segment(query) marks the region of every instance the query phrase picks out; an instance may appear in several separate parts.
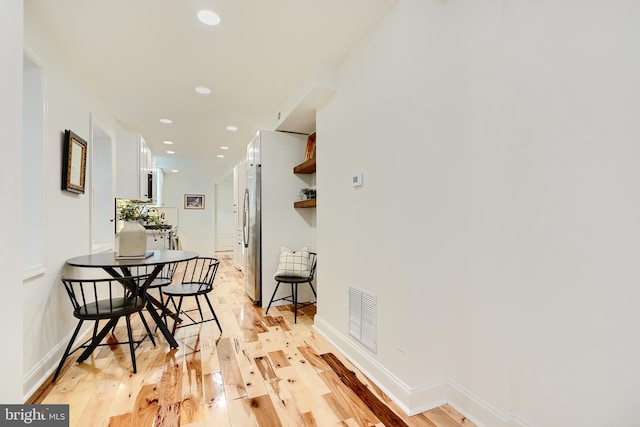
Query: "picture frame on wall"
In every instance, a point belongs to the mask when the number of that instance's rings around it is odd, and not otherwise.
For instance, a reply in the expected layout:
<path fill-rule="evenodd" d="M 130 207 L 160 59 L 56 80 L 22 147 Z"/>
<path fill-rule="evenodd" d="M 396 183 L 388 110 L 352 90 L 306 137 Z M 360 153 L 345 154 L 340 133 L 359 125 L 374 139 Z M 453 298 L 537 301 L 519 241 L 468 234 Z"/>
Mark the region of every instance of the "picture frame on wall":
<path fill-rule="evenodd" d="M 87 155 L 87 142 L 70 130 L 65 130 L 63 141 L 62 170 L 62 190 L 80 194 L 84 194 L 85 190 L 86 167 Z"/>
<path fill-rule="evenodd" d="M 201 210 L 205 209 L 205 196 L 202 194 L 184 194 L 184 209 L 201 209 Z"/>

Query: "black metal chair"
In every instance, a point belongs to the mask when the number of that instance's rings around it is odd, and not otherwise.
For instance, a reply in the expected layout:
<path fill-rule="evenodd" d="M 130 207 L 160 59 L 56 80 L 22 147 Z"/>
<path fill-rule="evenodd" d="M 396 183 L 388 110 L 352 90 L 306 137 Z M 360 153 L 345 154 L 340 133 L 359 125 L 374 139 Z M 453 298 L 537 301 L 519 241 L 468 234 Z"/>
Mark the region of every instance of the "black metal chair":
<path fill-rule="evenodd" d="M 166 307 L 166 303 L 164 299 L 164 295 L 161 288 L 172 284 L 175 273 L 177 267 L 177 263 L 167 263 L 162 269 L 158 275 L 153 280 L 147 290 L 158 289 L 159 299 L 162 305 Z M 150 274 L 155 267 L 156 266 L 142 266 L 133 268 L 136 274 Z M 162 310 L 160 314 L 163 318 L 165 324 L 167 324 L 167 310 Z"/>
<path fill-rule="evenodd" d="M 60 362 L 53 378 L 53 382 L 55 382 L 68 356 L 82 347 L 86 350 L 78 359 L 79 363 L 83 362 L 97 346 L 129 344 L 132 363 L 134 373 L 137 373 L 135 350 L 144 340 L 148 334 L 155 347 L 155 341 L 147 323 L 142 313 L 146 303 L 146 292 L 148 275 L 141 275 L 116 278 L 92 279 L 77 279 L 61 278 L 73 307 L 73 315 L 78 319 L 78 323 Z M 101 343 L 107 334 L 113 330 L 121 317 L 125 317 L 128 336 L 128 341 L 116 341 L 110 340 L 106 343 Z M 92 337 L 81 344 L 71 351 L 73 345 L 82 326 L 85 321 L 95 321 Z M 130 315 L 138 313 L 147 332 L 142 338 L 134 341 L 131 326 Z M 108 320 L 107 324 L 98 332 L 99 323 L 104 320 Z"/>
<path fill-rule="evenodd" d="M 279 275 L 275 275 L 274 278 L 277 282 L 277 284 L 267 308 L 265 314 L 267 314 L 273 302 L 284 300 L 291 302 L 293 304 L 294 316 L 294 323 L 297 323 L 297 311 L 299 308 L 303 308 L 316 303 L 317 302 L 298 303 L 298 285 L 302 283 L 308 283 L 317 301 L 317 295 L 312 283 L 314 277 L 317 261 L 317 254 L 313 252 L 309 252 L 310 260 L 310 271 L 308 276 L 302 277 Z M 276 299 L 274 299 L 281 283 L 287 283 L 291 285 L 291 295 Z"/>
<path fill-rule="evenodd" d="M 213 289 L 213 285 L 216 273 L 219 266 L 219 260 L 215 258 L 201 257 L 180 264 L 180 270 L 184 267 L 180 282 L 167 286 L 161 288 L 162 293 L 168 296 L 178 315 L 183 315 L 189 318 L 192 323 L 186 323 L 174 322 L 172 333 L 175 334 L 176 329 L 184 327 L 211 321 L 215 321 L 221 333 L 222 330 L 221 326 L 208 295 Z M 210 319 L 205 319 L 200 302 L 200 297 L 204 297 L 210 309 L 212 316 Z M 185 297 L 194 297 L 198 308 L 187 309 L 183 309 L 183 301 Z M 188 314 L 197 310 L 201 319 L 198 320 Z M 177 305 L 175 300 L 177 297 L 178 300 Z"/>

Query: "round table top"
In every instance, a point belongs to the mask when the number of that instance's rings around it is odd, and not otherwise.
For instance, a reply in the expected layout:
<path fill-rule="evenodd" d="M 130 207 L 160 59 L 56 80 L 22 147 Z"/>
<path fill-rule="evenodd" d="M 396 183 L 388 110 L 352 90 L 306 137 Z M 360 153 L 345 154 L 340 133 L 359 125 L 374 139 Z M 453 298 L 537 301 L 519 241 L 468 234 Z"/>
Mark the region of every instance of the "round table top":
<path fill-rule="evenodd" d="M 117 254 L 114 252 L 109 252 L 99 253 L 75 257 L 67 260 L 66 264 L 77 267 L 96 267 L 101 268 L 108 267 L 131 266 L 138 266 L 164 264 L 190 260 L 198 257 L 197 252 L 172 250 L 153 250 L 153 255 L 147 258 L 141 259 L 117 259 Z"/>

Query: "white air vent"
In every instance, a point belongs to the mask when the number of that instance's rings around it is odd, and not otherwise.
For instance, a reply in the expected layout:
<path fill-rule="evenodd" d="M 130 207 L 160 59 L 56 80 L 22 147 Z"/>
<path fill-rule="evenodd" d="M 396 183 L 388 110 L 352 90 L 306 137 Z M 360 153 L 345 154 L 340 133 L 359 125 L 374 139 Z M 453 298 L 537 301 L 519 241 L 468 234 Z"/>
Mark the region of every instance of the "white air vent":
<path fill-rule="evenodd" d="M 364 345 L 375 353 L 377 352 L 376 339 L 376 309 L 377 299 L 376 295 L 353 287 L 349 287 L 349 333 Z"/>

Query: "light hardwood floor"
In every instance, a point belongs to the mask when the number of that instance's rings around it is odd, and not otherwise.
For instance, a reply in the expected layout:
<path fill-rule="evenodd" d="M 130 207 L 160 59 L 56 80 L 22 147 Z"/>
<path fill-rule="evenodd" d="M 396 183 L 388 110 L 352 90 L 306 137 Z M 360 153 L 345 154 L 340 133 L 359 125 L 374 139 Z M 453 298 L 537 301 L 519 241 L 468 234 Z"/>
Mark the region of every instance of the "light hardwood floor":
<path fill-rule="evenodd" d="M 188 426 L 244 427 L 257 426 L 387 426 L 470 427 L 475 425 L 447 405 L 409 418 L 376 386 L 353 366 L 312 328 L 315 308 L 311 306 L 298 312 L 298 323 L 294 325 L 292 306 L 271 307 L 268 317 L 245 296 L 242 283 L 242 275 L 233 268 L 230 256 L 222 255 L 212 300 L 223 329 L 220 335 L 214 321 L 179 329 L 176 335 L 180 348 L 171 350 L 159 333 L 154 347 L 148 339 L 136 350 L 138 373 L 133 375 L 127 346 L 101 347 L 83 364 L 76 364 L 77 352 L 69 358 L 56 385 L 47 382 L 27 403 L 70 403 L 70 426 L 155 426 L 159 427 Z M 127 336 L 124 326 L 117 326 L 115 336 Z M 140 321 L 135 321 L 137 334 L 144 333 Z"/>

